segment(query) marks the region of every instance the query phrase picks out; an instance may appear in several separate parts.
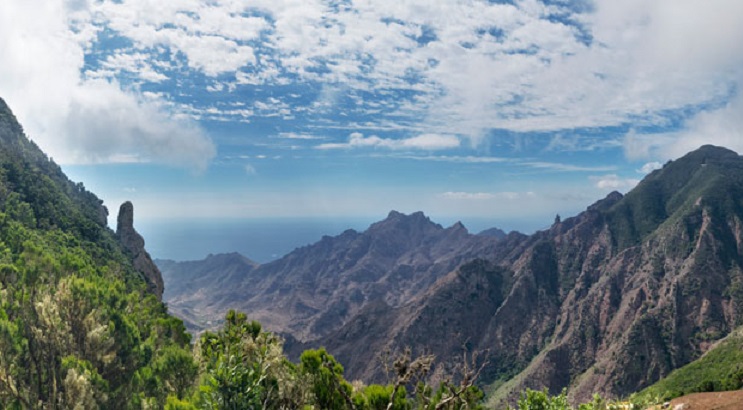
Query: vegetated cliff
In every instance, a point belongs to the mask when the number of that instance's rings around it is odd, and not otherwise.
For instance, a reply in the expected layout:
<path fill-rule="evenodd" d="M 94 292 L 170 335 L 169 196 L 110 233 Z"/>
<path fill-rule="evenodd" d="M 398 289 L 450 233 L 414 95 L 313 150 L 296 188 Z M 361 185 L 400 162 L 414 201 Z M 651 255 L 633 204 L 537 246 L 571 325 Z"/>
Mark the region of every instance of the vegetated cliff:
<path fill-rule="evenodd" d="M 147 281 L 135 268 L 136 262 L 107 225 L 107 211 L 100 200 L 80 183 L 72 183 L 57 165 L 26 137 L 21 127 L 4 101 L 0 98 L 0 408 L 124 408 L 163 407 L 168 394 L 181 394 L 176 379 L 183 375 L 165 372 L 161 362 L 182 357 L 180 369 L 196 367 L 190 357 L 189 337 L 181 321 L 168 315 L 165 306 L 147 290 Z"/>
<path fill-rule="evenodd" d="M 555 392 L 568 384 L 574 397 L 585 398 L 595 391 L 614 396 L 623 396 L 644 387 L 702 354 L 714 342 L 742 323 L 743 295 L 741 291 L 743 248 L 743 159 L 734 152 L 719 147 L 705 146 L 653 172 L 621 200 L 615 195 L 610 201 L 541 233 L 554 256 L 555 275 L 561 286 L 558 292 L 559 310 L 545 319 L 554 320 L 555 326 L 547 342 L 522 373 L 517 386 L 548 387 Z M 528 253 L 521 256 L 514 266 L 532 259 Z"/>
<path fill-rule="evenodd" d="M 395 212 L 363 233 L 350 231 L 297 250 L 275 262 L 252 269 L 226 289 L 207 288 L 195 305 L 217 318 L 226 307 L 242 309 L 274 330 L 289 334 L 288 349 L 295 353 L 306 347 L 326 346 L 345 365 L 349 379 L 378 380 L 383 376 L 375 356 L 386 349 L 401 350 L 406 346 L 438 356 L 434 376 L 448 373 L 464 348 L 481 352 L 481 383 L 490 385 L 490 405 L 509 400 L 525 387 L 549 389 L 553 394 L 568 386 L 573 399 L 585 399 L 596 391 L 615 398 L 636 391 L 700 356 L 714 342 L 741 324 L 743 305 L 743 159 L 731 150 L 706 145 L 648 175 L 636 188 L 624 196 L 614 192 L 575 217 L 557 221 L 549 228 L 529 236 L 513 233 L 501 239 L 482 235 L 471 235 L 459 224 L 444 230 L 420 213 L 407 216 Z"/>
<path fill-rule="evenodd" d="M 721 340 L 717 342 L 698 359 L 674 371 L 668 376 L 633 396 L 633 399 L 639 401 L 652 400 L 659 398 L 664 401 L 679 397 L 701 392 L 716 392 L 738 390 L 743 386 L 743 327 L 739 327 Z M 722 406 L 715 407 L 700 407 L 701 408 L 727 408 Z"/>

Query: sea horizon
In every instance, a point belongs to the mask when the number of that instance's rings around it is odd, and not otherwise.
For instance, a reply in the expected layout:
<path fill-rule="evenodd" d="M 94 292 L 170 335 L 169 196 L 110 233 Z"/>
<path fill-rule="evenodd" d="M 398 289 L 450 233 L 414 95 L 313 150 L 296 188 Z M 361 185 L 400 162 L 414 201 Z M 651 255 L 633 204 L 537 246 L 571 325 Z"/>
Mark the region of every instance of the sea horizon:
<path fill-rule="evenodd" d="M 349 229 L 363 232 L 372 224 L 384 219 L 383 217 L 273 217 L 269 218 L 242 218 L 220 219 L 195 218 L 189 219 L 142 219 L 135 222 L 135 227 L 145 240 L 145 247 L 153 259 L 166 259 L 178 261 L 190 261 L 201 260 L 210 255 L 237 252 L 258 263 L 266 263 L 280 258 L 300 247 L 310 245 L 322 239 L 323 236 L 336 236 Z M 432 221 L 446 228 L 461 220 L 470 233 L 476 234 L 490 228 L 498 228 L 507 232 L 514 230 L 527 234 L 548 226 L 548 221 L 519 221 L 511 219 L 473 218 L 430 217 Z"/>

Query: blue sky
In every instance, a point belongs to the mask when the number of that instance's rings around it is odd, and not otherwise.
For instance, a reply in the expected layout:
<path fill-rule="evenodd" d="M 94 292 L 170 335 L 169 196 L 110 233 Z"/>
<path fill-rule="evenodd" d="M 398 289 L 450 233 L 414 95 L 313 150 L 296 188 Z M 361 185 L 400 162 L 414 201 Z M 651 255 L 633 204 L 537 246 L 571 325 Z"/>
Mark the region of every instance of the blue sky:
<path fill-rule="evenodd" d="M 139 219 L 162 220 L 177 218 L 384 217 L 389 210 L 424 211 L 435 219 L 511 221 L 508 229 L 532 230 L 549 224 L 555 214 L 572 215 L 613 190 L 628 191 L 648 172 L 702 144 L 713 143 L 743 152 L 743 60 L 743 3 L 733 0 L 605 0 L 589 1 L 271 0 L 3 0 L 0 9 L 0 94 L 11 106 L 29 134 L 70 176 L 98 194 L 113 212 L 123 200 L 133 200 Z"/>

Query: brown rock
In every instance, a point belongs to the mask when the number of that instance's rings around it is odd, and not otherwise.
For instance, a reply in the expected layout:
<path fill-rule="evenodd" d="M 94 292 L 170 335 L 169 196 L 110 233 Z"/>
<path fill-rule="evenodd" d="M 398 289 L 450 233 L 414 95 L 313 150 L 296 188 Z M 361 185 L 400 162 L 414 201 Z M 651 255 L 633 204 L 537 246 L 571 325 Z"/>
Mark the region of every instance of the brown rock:
<path fill-rule="evenodd" d="M 116 233 L 119 241 L 127 253 L 132 259 L 133 266 L 138 271 L 143 274 L 149 291 L 161 301 L 164 289 L 164 285 L 161 273 L 144 247 L 145 243 L 144 238 L 133 228 L 133 204 L 128 201 L 121 205 L 117 220 L 117 229 Z"/>

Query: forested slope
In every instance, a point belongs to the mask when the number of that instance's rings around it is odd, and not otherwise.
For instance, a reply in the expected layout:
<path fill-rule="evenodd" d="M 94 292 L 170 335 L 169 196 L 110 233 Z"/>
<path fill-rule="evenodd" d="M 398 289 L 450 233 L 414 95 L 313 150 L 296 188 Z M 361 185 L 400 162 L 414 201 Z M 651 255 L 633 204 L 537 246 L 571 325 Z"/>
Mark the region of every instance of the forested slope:
<path fill-rule="evenodd" d="M 61 169 L 29 140 L 4 101 L 0 100 L 0 408 L 139 408 L 146 404 L 162 407 L 168 394 L 179 394 L 176 371 L 195 367 L 190 355 L 189 336 L 180 320 L 168 315 L 165 307 L 154 294 L 147 291 L 147 282 L 142 274 L 134 269 L 131 259 L 107 225 L 107 211 L 96 196 L 66 178 Z M 182 362 L 180 369 L 172 364 Z"/>

